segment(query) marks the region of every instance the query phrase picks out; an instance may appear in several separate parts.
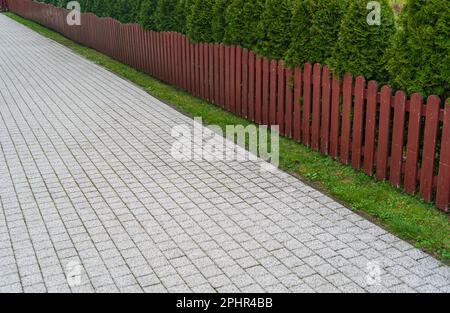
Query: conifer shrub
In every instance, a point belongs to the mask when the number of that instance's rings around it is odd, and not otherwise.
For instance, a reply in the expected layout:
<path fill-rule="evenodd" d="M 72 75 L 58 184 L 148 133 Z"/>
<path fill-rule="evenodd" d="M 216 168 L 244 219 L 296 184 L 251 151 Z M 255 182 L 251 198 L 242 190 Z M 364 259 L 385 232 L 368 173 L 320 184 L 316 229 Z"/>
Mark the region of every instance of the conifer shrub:
<path fill-rule="evenodd" d="M 227 9 L 231 2 L 230 0 L 215 0 L 212 11 L 213 17 L 212 23 L 211 27 L 213 40 L 218 43 L 223 42 L 226 25 L 225 13 Z"/>
<path fill-rule="evenodd" d="M 176 28 L 176 17 L 174 13 L 177 4 L 177 0 L 157 0 L 156 8 L 153 14 L 153 19 L 155 23 L 155 31 L 174 31 Z"/>
<path fill-rule="evenodd" d="M 187 33 L 191 40 L 195 42 L 213 42 L 212 29 L 212 12 L 214 1 L 212 0 L 192 0 L 191 9 L 187 18 Z"/>
<path fill-rule="evenodd" d="M 292 6 L 290 0 L 266 0 L 265 6 L 257 27 L 257 42 L 255 48 L 259 54 L 275 59 L 280 59 L 284 57 L 291 43 L 292 38 L 291 29 Z"/>
<path fill-rule="evenodd" d="M 301 65 L 307 62 L 325 64 L 331 56 L 339 35 L 342 13 L 345 9 L 344 6 L 345 0 L 303 0 L 297 2 L 293 15 L 291 24 L 292 32 L 292 39 L 289 51 L 286 56 L 287 63 L 290 65 Z"/>
<path fill-rule="evenodd" d="M 265 0 L 232 0 L 231 4 L 228 7 L 225 14 L 226 24 L 224 35 L 224 42 L 227 44 L 236 44 L 248 49 L 253 49 L 256 45 L 258 37 L 256 32 L 260 18 L 265 6 Z"/>
<path fill-rule="evenodd" d="M 378 0 L 381 6 L 381 21 L 380 25 L 370 25 L 368 22 L 368 15 L 370 12 L 367 8 L 368 1 L 364 0 L 353 0 L 348 2 L 348 7 L 342 19 L 338 40 L 329 63 L 335 72 L 340 75 L 348 72 L 354 75 L 362 75 L 369 79 L 377 80 L 380 84 L 388 81 L 388 75 L 386 67 L 386 59 L 385 55 L 395 30 L 394 15 L 391 7 L 387 0 Z"/>
<path fill-rule="evenodd" d="M 156 30 L 156 23 L 154 19 L 154 15 L 157 5 L 157 0 L 143 0 L 140 9 L 138 18 L 139 22 L 144 28 L 152 30 Z"/>
<path fill-rule="evenodd" d="M 450 96 L 450 0 L 431 0 L 427 1 L 409 0 L 400 15 L 398 30 L 394 37 L 389 51 L 387 65 L 391 78 L 391 83 L 394 88 L 402 89 L 410 93 L 419 92 L 425 97 L 432 94 L 439 95 L 444 100 Z"/>

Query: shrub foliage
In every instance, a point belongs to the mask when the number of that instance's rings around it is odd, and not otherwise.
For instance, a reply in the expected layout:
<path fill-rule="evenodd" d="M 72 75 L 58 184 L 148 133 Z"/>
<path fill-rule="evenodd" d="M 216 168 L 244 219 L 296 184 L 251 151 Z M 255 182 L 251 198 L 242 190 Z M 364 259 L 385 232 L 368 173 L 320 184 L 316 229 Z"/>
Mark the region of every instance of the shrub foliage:
<path fill-rule="evenodd" d="M 192 41 L 199 42 L 210 42 L 214 41 L 212 34 L 212 21 L 213 15 L 212 13 L 214 1 L 212 0 L 192 0 L 191 11 L 187 19 L 187 32 Z"/>
<path fill-rule="evenodd" d="M 291 26 L 292 8 L 290 0 L 267 0 L 257 28 L 257 39 L 256 50 L 262 55 L 279 59 L 283 58 L 289 48 L 291 41 Z"/>
<path fill-rule="evenodd" d="M 369 25 L 367 19 L 368 15 L 367 4 L 367 0 L 351 0 L 342 21 L 338 40 L 336 45 L 330 62 L 336 73 L 341 74 L 348 72 L 357 75 L 362 75 L 369 79 L 374 79 L 381 83 L 387 81 L 386 59 L 385 54 L 395 30 L 394 19 L 394 15 L 391 7 L 387 0 L 377 0 L 381 5 L 381 21 L 380 25 Z"/>
<path fill-rule="evenodd" d="M 401 14 L 398 30 L 394 38 L 392 46 L 388 53 L 388 67 L 393 87 L 403 89 L 411 93 L 420 92 L 425 96 L 433 94 L 441 95 L 445 98 L 450 96 L 450 0 L 432 0 L 426 1 L 410 0 Z"/>
<path fill-rule="evenodd" d="M 290 45 L 286 58 L 289 65 L 303 64 L 307 62 L 314 63 L 318 62 L 323 64 L 327 62 L 331 55 L 338 38 L 342 14 L 344 10 L 343 0 L 301 0 L 296 3 L 291 22 L 292 39 Z"/>

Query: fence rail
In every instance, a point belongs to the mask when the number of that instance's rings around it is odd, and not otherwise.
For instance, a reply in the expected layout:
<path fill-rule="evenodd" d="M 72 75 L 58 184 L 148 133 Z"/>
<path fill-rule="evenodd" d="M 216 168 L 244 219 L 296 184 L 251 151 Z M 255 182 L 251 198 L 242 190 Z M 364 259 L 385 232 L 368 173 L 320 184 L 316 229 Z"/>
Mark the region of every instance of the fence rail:
<path fill-rule="evenodd" d="M 67 10 L 29 0 L 8 0 L 11 11 L 48 27 L 83 45 L 90 47 L 142 71 L 259 124 L 279 125 L 281 134 L 352 167 L 380 180 L 386 180 L 410 194 L 419 193 L 424 200 L 435 203 L 441 210 L 448 211 L 450 204 L 450 107 L 448 100 L 444 107 L 439 97 L 431 96 L 424 101 L 420 94 L 414 94 L 409 97 L 402 91 L 395 92 L 388 86 L 380 86 L 374 81 L 367 82 L 364 77 L 345 75 L 341 81 L 334 77 L 327 66 L 306 64 L 302 68 L 286 69 L 282 61 L 270 60 L 238 46 L 227 46 L 220 44 L 193 43 L 185 36 L 178 33 L 146 31 L 138 24 L 123 24 L 111 18 L 101 18 L 89 13 L 82 13 L 81 26 L 69 26 L 66 22 Z"/>

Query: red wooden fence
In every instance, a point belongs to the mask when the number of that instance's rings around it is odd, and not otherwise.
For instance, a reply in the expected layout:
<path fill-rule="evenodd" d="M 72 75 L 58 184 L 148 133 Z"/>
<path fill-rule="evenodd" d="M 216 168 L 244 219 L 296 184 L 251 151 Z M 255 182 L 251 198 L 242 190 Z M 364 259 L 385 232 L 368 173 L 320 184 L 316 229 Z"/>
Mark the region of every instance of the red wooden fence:
<path fill-rule="evenodd" d="M 0 0 L 0 12 L 5 11 L 9 10 L 8 9 L 6 0 Z"/>
<path fill-rule="evenodd" d="M 88 46 L 191 93 L 252 121 L 269 125 L 278 124 L 283 135 L 355 168 L 364 170 L 367 175 L 374 176 L 379 180 L 388 180 L 396 187 L 403 187 L 408 194 L 418 193 L 426 201 L 434 201 L 439 208 L 448 212 L 450 204 L 450 106 L 448 102 L 443 110 L 439 97 L 431 96 L 422 104 L 422 95 L 414 94 L 408 98 L 403 91 L 393 92 L 389 86 L 382 86 L 380 91 L 376 82 L 346 75 L 341 83 L 331 75 L 327 66 L 305 64 L 304 68 L 287 69 L 281 61 L 269 60 L 240 47 L 217 44 L 192 43 L 183 35 L 171 32 L 159 33 L 145 30 L 137 24 L 125 25 L 110 18 L 99 18 L 92 14 L 82 14 L 81 26 L 68 26 L 66 22 L 67 10 L 28 0 L 8 0 L 10 10 L 26 18 L 33 20 L 54 30 L 81 44 Z"/>

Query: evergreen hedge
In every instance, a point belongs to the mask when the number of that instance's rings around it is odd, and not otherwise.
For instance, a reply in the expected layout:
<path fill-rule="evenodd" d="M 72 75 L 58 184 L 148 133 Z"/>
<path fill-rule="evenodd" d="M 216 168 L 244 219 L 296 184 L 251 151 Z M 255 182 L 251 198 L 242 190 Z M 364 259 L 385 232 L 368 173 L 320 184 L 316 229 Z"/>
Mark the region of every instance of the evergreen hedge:
<path fill-rule="evenodd" d="M 154 14 L 156 10 L 157 4 L 157 0 L 143 0 L 140 8 L 138 20 L 141 25 L 143 25 L 144 28 L 154 30 L 156 29 L 156 23 L 154 18 Z"/>
<path fill-rule="evenodd" d="M 185 34 L 187 33 L 187 18 L 190 8 L 190 0 L 178 0 L 176 4 L 175 10 L 174 13 L 175 17 L 174 18 L 175 25 L 174 26 L 174 31 L 176 31 L 180 33 Z"/>
<path fill-rule="evenodd" d="M 311 30 L 313 19 L 312 4 L 314 0 L 298 0 L 293 6 L 293 12 L 291 22 L 292 39 L 288 50 L 285 57 L 286 61 L 289 66 L 294 66 L 298 64 L 303 64 L 311 59 L 307 52 L 308 41 L 311 40 Z"/>
<path fill-rule="evenodd" d="M 257 43 L 257 33 L 256 31 L 260 18 L 265 6 L 265 0 L 232 0 L 225 14 L 227 24 L 225 29 L 224 38 L 224 42 L 227 44 L 236 44 L 248 49 L 253 49 Z"/>
<path fill-rule="evenodd" d="M 391 78 L 391 84 L 396 88 L 402 89 L 410 93 L 419 92 L 426 96 L 433 94 L 440 95 L 445 98 L 450 97 L 450 0 L 432 0 L 426 1 L 410 0 L 407 4 L 400 16 L 399 27 L 388 55 L 388 68 Z"/>
<path fill-rule="evenodd" d="M 218 43 L 223 42 L 226 25 L 225 13 L 227 9 L 231 2 L 231 0 L 216 0 L 213 5 L 212 14 L 213 16 L 211 28 L 213 40 Z"/>
<path fill-rule="evenodd" d="M 291 0 L 267 0 L 257 28 L 257 36 L 256 51 L 262 55 L 272 58 L 280 59 L 284 57 L 291 43 L 292 37 L 291 29 L 292 7 Z"/>
<path fill-rule="evenodd" d="M 178 0 L 158 0 L 156 8 L 153 14 L 153 18 L 155 23 L 155 31 L 175 31 L 177 22 L 176 17 L 174 13 L 177 5 Z"/>
<path fill-rule="evenodd" d="M 286 56 L 286 61 L 291 66 L 308 62 L 325 64 L 331 56 L 339 34 L 342 14 L 345 2 L 341 0 L 300 0 L 295 6 L 291 24 L 292 38 L 289 50 Z"/>
<path fill-rule="evenodd" d="M 370 11 L 367 10 L 367 0 L 351 0 L 342 20 L 341 27 L 338 40 L 333 52 L 330 62 L 331 66 L 337 74 L 341 75 L 347 72 L 357 75 L 363 75 L 369 80 L 374 79 L 380 83 L 384 83 L 388 81 L 388 74 L 386 68 L 386 60 L 385 53 L 390 43 L 392 36 L 395 32 L 394 15 L 391 7 L 387 0 L 377 0 L 381 5 L 381 25 L 369 25 L 367 18 Z"/>
<path fill-rule="evenodd" d="M 187 33 L 190 38 L 195 42 L 213 42 L 212 29 L 212 13 L 214 2 L 213 0 L 193 0 L 192 2 L 190 14 L 188 15 L 187 22 Z"/>

